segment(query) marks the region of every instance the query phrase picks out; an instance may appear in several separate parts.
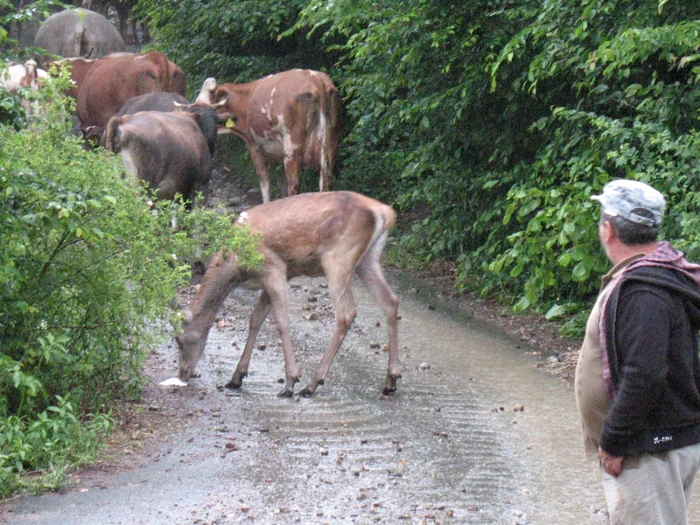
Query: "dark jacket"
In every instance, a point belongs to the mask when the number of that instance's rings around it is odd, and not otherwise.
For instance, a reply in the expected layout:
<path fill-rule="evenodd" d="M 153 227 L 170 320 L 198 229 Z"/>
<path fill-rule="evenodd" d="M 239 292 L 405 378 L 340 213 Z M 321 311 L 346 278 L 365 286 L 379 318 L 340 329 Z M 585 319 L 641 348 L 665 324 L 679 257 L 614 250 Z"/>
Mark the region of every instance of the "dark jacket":
<path fill-rule="evenodd" d="M 700 442 L 700 361 L 698 357 L 697 331 L 700 327 L 700 291 L 694 283 L 678 271 L 657 267 L 640 267 L 626 273 L 611 294 L 606 306 L 607 321 L 605 332 L 610 369 L 616 392 L 604 425 L 600 443 L 604 451 L 617 456 L 626 456 L 667 451 Z"/>

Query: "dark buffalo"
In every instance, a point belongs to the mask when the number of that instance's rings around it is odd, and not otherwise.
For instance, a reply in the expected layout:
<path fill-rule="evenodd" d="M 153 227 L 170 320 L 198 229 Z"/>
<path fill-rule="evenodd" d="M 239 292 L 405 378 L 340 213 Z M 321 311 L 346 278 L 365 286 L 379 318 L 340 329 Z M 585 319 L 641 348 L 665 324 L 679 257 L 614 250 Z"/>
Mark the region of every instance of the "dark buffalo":
<path fill-rule="evenodd" d="M 142 111 L 113 117 L 108 123 L 104 138 L 105 149 L 121 154 L 126 170 L 148 184 L 159 198 L 172 199 L 178 194 L 191 203 L 197 192 L 205 193 L 211 175 L 213 151 L 218 125 L 231 116 L 217 114 L 215 108 L 200 104 L 189 104 L 180 106 L 174 101 L 176 111 Z M 163 103 L 167 95 L 177 98 L 176 94 L 159 94 L 158 103 Z M 145 103 L 143 98 L 130 104 L 131 109 Z"/>
<path fill-rule="evenodd" d="M 92 59 L 125 50 L 124 40 L 111 22 L 101 14 L 88 10 L 79 8 L 65 10 L 50 16 L 41 26 L 37 32 L 34 42 L 36 46 L 43 48 L 54 54 L 66 57 L 90 56 Z"/>
<path fill-rule="evenodd" d="M 146 94 L 131 98 L 125 103 L 117 114 L 117 116 L 129 115 L 144 111 L 159 111 L 163 112 L 182 111 L 198 114 L 197 122 L 213 157 L 219 125 L 233 117 L 229 115 L 218 115 L 215 110 L 224 105 L 225 99 L 213 105 L 198 103 L 190 104 L 186 98 L 176 93 L 161 92 Z"/>

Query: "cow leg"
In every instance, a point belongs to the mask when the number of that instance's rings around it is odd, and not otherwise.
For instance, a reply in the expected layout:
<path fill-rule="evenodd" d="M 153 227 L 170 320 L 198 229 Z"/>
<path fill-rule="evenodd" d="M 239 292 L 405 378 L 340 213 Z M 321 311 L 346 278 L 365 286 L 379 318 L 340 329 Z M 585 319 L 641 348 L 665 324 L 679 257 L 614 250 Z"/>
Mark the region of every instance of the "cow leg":
<path fill-rule="evenodd" d="M 333 159 L 330 150 L 328 131 L 325 116 L 321 113 L 322 124 L 319 139 L 320 140 L 319 179 L 319 191 L 329 191 L 331 187 Z"/>
<path fill-rule="evenodd" d="M 287 184 L 285 197 L 299 194 L 300 188 L 300 180 L 299 175 L 301 160 L 300 156 L 296 154 L 290 157 L 285 157 L 284 164 L 284 168 Z"/>
<path fill-rule="evenodd" d="M 326 161 L 322 160 L 321 164 L 319 184 L 319 191 L 329 191 L 331 186 L 332 173 Z"/>
<path fill-rule="evenodd" d="M 389 349 L 389 359 L 387 375 L 383 391 L 385 395 L 395 392 L 397 379 L 401 378 L 400 365 L 398 350 L 398 299 L 386 282 L 380 263 L 380 258 L 384 243 L 386 239 L 385 233 L 367 252 L 357 269 L 358 276 L 368 287 L 372 295 L 386 317 Z"/>
<path fill-rule="evenodd" d="M 342 264 L 335 270 L 330 269 L 327 273 L 329 292 L 335 306 L 335 326 L 327 349 L 311 380 L 299 394 L 303 396 L 309 396 L 313 394 L 318 386 L 323 384 L 333 360 L 349 329 L 356 316 L 356 310 L 350 282 L 352 273 L 352 266 L 345 269 Z M 348 254 L 348 260 L 352 260 L 352 254 Z"/>
<path fill-rule="evenodd" d="M 174 200 L 176 195 L 178 191 L 178 187 L 176 183 L 172 178 L 168 177 L 159 184 L 156 190 L 156 194 L 159 199 L 168 200 Z"/>
<path fill-rule="evenodd" d="M 262 324 L 271 310 L 271 303 L 269 295 L 263 289 L 253 309 L 249 322 L 249 331 L 248 336 L 244 350 L 230 381 L 224 386 L 234 389 L 240 388 L 242 384 L 243 379 L 247 376 L 253 347 Z"/>
<path fill-rule="evenodd" d="M 253 145 L 249 145 L 249 149 L 253 163 L 259 178 L 263 203 L 266 203 L 270 201 L 270 193 L 269 174 L 265 160 L 259 149 Z"/>

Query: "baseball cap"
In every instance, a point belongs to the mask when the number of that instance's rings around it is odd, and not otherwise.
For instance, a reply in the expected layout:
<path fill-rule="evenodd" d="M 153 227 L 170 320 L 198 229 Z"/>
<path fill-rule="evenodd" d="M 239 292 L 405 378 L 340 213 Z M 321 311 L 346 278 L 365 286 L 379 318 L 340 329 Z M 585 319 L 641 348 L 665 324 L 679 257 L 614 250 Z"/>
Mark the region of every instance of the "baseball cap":
<path fill-rule="evenodd" d="M 590 198 L 600 202 L 603 207 L 603 212 L 611 216 L 620 216 L 632 222 L 652 227 L 660 225 L 665 209 L 665 199 L 661 193 L 647 184 L 633 180 L 624 179 L 612 181 L 605 185 L 601 195 L 595 195 Z M 639 211 L 648 212 L 640 215 Z"/>

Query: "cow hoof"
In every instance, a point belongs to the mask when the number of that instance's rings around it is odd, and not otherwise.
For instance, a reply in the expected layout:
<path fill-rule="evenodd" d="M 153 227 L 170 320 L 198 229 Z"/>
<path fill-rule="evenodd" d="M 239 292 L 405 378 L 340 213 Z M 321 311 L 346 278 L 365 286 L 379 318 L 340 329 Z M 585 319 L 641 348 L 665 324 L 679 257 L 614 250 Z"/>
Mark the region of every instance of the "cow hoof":
<path fill-rule="evenodd" d="M 397 389 L 397 380 L 402 377 L 399 373 L 395 375 L 388 375 L 385 382 L 385 386 L 383 390 L 383 395 L 389 395 L 394 393 Z"/>
<path fill-rule="evenodd" d="M 232 380 L 230 381 L 224 385 L 226 389 L 234 390 L 238 390 L 241 386 L 241 382 L 236 382 Z"/>
<path fill-rule="evenodd" d="M 294 391 L 291 389 L 286 388 L 277 394 L 278 397 L 285 398 L 291 398 L 293 395 Z"/>
<path fill-rule="evenodd" d="M 299 394 L 300 397 L 309 397 L 313 396 L 314 392 L 307 387 L 306 387 L 300 391 Z"/>
<path fill-rule="evenodd" d="M 243 379 L 248 375 L 246 371 L 242 373 L 234 373 L 231 379 L 225 386 L 226 388 L 235 390 L 239 389 L 242 385 Z"/>

